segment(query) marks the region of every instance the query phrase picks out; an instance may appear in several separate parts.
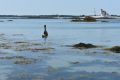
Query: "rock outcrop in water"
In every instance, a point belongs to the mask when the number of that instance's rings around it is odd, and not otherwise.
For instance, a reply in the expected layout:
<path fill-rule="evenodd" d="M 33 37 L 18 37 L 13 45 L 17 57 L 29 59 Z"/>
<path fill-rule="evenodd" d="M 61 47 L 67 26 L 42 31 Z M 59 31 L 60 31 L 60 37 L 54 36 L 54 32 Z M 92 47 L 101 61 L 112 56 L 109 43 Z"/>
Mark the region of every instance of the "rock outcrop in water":
<path fill-rule="evenodd" d="M 120 46 L 113 46 L 115 47 L 104 49 L 110 51 L 117 53 L 120 53 Z"/>
<path fill-rule="evenodd" d="M 94 17 L 88 16 L 87 15 L 84 19 L 80 19 L 80 17 L 76 17 L 71 20 L 71 22 L 96 22 L 97 21 Z"/>
<path fill-rule="evenodd" d="M 82 49 L 94 48 L 98 47 L 98 46 L 91 44 L 79 43 L 74 45 L 71 47 Z"/>
<path fill-rule="evenodd" d="M 90 16 L 86 16 L 83 21 L 86 22 L 96 22 L 96 19 Z"/>

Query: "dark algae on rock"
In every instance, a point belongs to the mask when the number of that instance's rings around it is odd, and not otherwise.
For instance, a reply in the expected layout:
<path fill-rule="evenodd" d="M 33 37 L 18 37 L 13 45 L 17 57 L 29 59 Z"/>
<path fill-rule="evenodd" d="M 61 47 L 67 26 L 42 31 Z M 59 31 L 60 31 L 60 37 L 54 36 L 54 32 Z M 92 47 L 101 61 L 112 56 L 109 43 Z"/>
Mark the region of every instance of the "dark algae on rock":
<path fill-rule="evenodd" d="M 98 47 L 98 46 L 91 44 L 79 43 L 74 45 L 71 47 L 82 49 L 94 48 Z"/>
<path fill-rule="evenodd" d="M 90 16 L 86 16 L 83 21 L 88 22 L 95 22 L 98 21 L 94 18 Z"/>
<path fill-rule="evenodd" d="M 108 50 L 116 53 L 120 53 L 120 46 L 115 46 L 111 48 L 107 48 L 104 50 Z"/>

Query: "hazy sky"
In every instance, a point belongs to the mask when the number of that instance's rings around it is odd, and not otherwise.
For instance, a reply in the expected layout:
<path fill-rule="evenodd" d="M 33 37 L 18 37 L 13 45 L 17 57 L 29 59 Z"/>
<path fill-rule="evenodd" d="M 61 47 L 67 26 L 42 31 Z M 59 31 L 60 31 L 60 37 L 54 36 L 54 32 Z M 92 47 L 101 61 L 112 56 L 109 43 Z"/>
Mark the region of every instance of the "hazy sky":
<path fill-rule="evenodd" d="M 120 14 L 120 0 L 0 0 L 0 15 L 3 14 L 3 15 L 6 14 L 17 14 L 21 15 L 26 14 L 31 15 L 35 14 L 39 15 L 44 14 L 74 14 L 78 15 L 87 14 L 94 14 L 94 8 L 96 9 L 96 13 L 100 14 L 99 13 L 100 9 L 102 8 L 109 12 L 111 14 Z"/>

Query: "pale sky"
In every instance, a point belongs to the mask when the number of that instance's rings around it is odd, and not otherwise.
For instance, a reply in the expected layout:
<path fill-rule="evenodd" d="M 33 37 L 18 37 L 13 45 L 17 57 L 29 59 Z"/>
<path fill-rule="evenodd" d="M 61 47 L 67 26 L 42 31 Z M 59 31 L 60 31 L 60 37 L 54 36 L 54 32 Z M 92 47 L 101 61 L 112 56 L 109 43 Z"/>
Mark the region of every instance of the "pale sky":
<path fill-rule="evenodd" d="M 120 15 L 120 0 L 0 0 L 0 15 L 12 14 L 17 15 L 45 15 L 49 14 L 47 15 L 56 14 L 70 14 L 68 15 L 73 14 L 77 15 L 88 14 L 94 14 L 94 8 L 96 9 L 96 13 L 99 14 L 101 8 L 104 9 L 111 14 L 116 14 Z"/>

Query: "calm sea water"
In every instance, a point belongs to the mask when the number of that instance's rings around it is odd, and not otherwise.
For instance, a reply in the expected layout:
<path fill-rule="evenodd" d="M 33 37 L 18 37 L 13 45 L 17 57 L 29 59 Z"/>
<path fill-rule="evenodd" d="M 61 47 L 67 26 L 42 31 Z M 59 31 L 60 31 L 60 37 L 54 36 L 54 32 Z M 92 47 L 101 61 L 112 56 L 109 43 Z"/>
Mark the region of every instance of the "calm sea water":
<path fill-rule="evenodd" d="M 119 39 L 120 31 L 120 21 L 119 19 L 113 20 L 105 20 L 109 22 L 100 22 L 102 21 L 88 23 L 82 22 L 84 23 L 73 22 L 68 21 L 70 20 L 60 20 L 48 19 L 50 20 L 44 19 L 15 19 L 12 21 L 7 21 L 7 19 L 3 19 L 4 22 L 0 22 L 0 34 L 4 34 L 4 36 L 0 37 L 0 38 L 4 37 L 8 42 L 21 41 L 36 42 L 42 44 L 41 48 L 55 48 L 53 49 L 47 50 L 43 50 L 36 52 L 26 51 L 15 51 L 14 48 L 6 49 L 0 49 L 0 55 L 1 57 L 6 56 L 24 56 L 24 57 L 37 59 L 38 60 L 34 63 L 30 64 L 14 64 L 13 62 L 14 60 L 1 59 L 0 62 L 0 80 L 91 80 L 119 80 L 120 78 L 120 55 L 100 49 L 90 49 L 84 50 L 74 49 L 70 47 L 66 47 L 65 45 L 71 45 L 82 42 L 86 43 L 90 43 L 103 46 L 108 47 L 119 45 L 120 45 L 120 37 Z M 41 37 L 42 34 L 44 30 L 42 26 L 47 25 L 47 30 L 49 34 L 49 36 L 46 41 L 46 43 Z M 3 38 L 2 40 L 1 38 L 0 43 L 4 42 Z M 10 45 L 14 45 L 16 44 L 12 44 Z M 16 35 L 18 36 L 13 36 Z"/>

